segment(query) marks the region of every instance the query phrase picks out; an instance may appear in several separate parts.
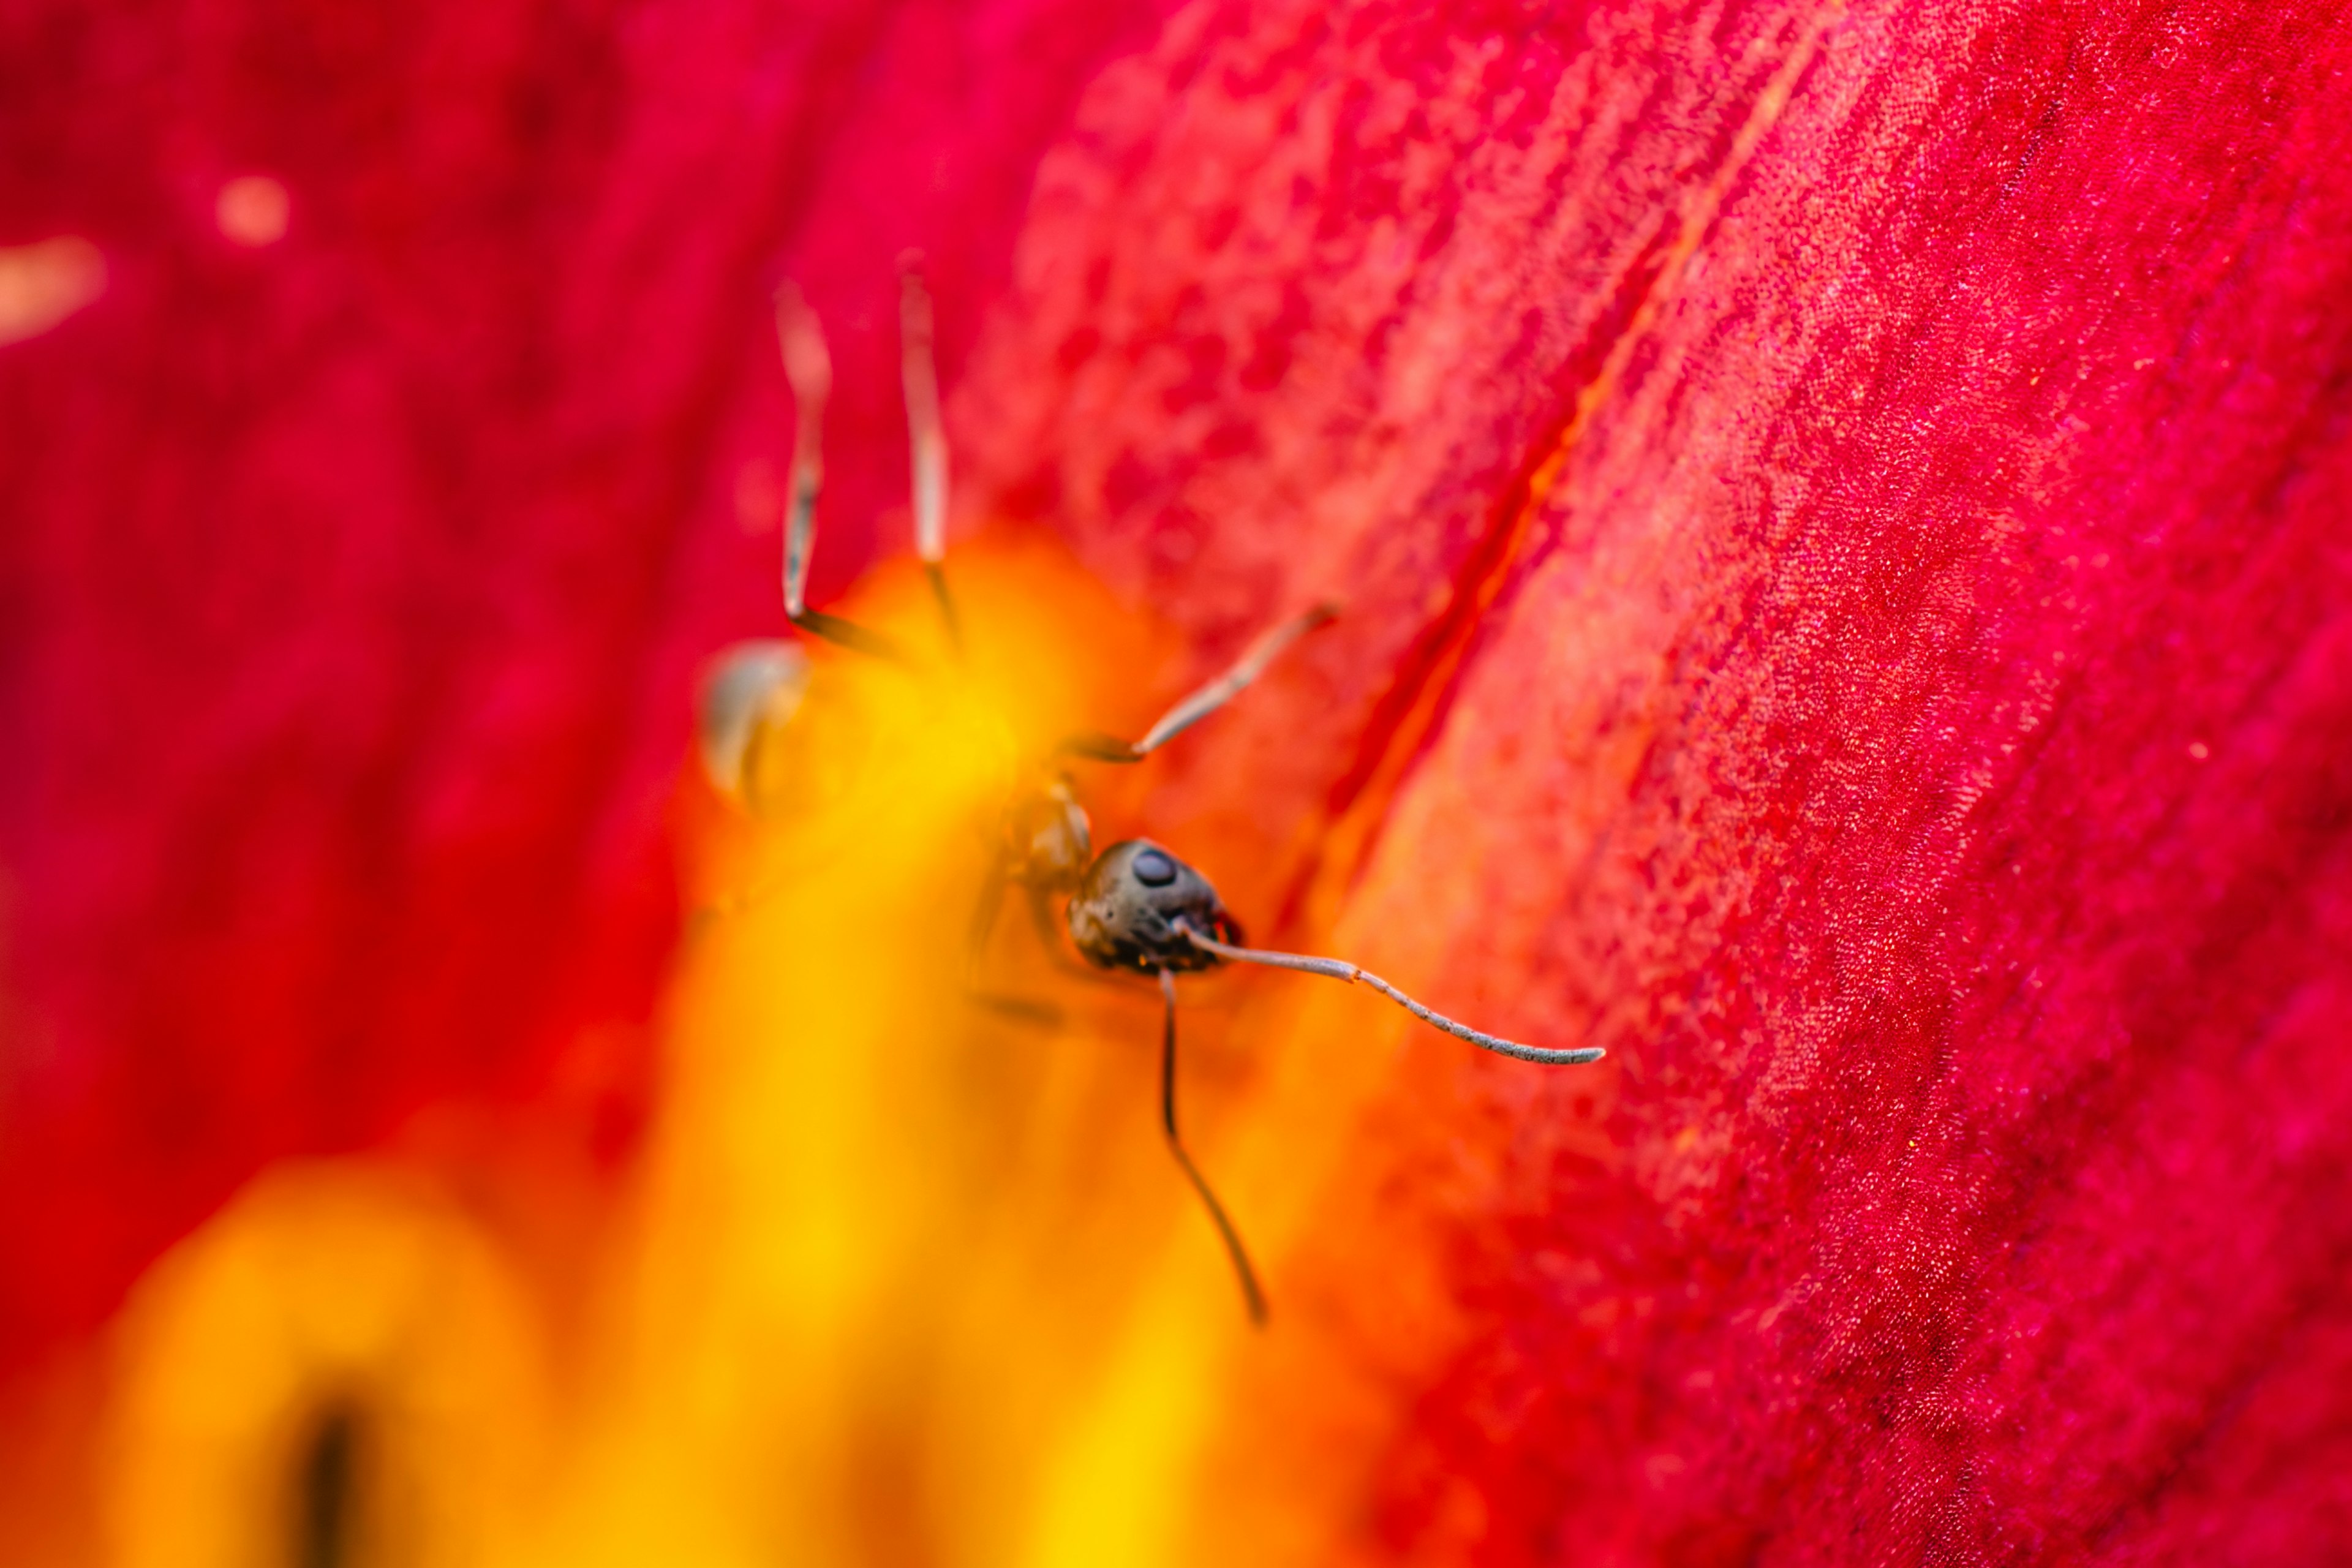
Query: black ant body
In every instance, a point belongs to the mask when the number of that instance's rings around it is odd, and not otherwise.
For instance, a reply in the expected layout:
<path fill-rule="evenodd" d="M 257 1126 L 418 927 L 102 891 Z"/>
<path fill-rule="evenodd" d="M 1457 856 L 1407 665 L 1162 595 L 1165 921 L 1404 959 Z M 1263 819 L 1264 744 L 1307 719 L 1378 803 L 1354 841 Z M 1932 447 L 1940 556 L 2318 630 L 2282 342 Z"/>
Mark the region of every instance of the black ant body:
<path fill-rule="evenodd" d="M 1496 1053 L 1548 1066 L 1590 1063 L 1604 1055 L 1601 1048 L 1544 1049 L 1487 1035 L 1437 1014 L 1374 974 L 1344 961 L 1248 948 L 1242 929 L 1204 876 L 1164 847 L 1139 838 L 1094 851 L 1090 821 L 1060 760 L 1135 763 L 1234 699 L 1291 643 L 1333 618 L 1333 608 L 1319 605 L 1262 635 L 1232 668 L 1179 702 L 1136 742 L 1093 731 L 1067 737 L 1008 804 L 971 940 L 976 954 L 1008 887 L 1024 892 L 1051 952 L 1064 931 L 1084 963 L 1099 971 L 1156 978 L 1162 996 L 1161 1120 L 1170 1150 L 1202 1201 L 1228 1251 L 1254 1323 L 1265 1321 L 1265 1299 L 1239 1234 L 1182 1143 L 1176 1117 L 1176 976 L 1241 961 L 1366 984 L 1443 1032 Z M 782 595 L 788 617 L 799 630 L 875 658 L 916 667 L 912 651 L 884 632 L 807 608 L 804 588 L 822 478 L 822 426 L 831 366 L 818 321 L 789 283 L 776 296 L 776 320 L 782 361 L 797 403 L 796 435 L 785 515 Z M 704 688 L 699 731 L 704 768 L 721 793 L 743 801 L 763 735 L 790 719 L 806 679 L 805 659 L 789 644 L 753 641 L 725 654 Z M 931 357 L 931 310 L 919 272 L 910 264 L 901 273 L 902 371 L 913 458 L 916 543 L 951 649 L 961 652 L 962 631 L 943 570 L 947 499 L 947 451 Z M 1052 917 L 1054 900 L 1064 901 L 1059 932 Z"/>

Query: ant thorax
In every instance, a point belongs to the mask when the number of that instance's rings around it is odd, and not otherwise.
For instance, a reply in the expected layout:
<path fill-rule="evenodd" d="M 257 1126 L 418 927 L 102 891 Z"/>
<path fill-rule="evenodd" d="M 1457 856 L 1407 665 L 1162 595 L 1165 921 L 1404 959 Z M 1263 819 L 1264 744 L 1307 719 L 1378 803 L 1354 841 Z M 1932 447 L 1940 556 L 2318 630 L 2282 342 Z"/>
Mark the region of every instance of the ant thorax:
<path fill-rule="evenodd" d="M 1052 773 L 1036 775 L 1017 791 L 1003 815 L 999 847 L 1003 877 L 1015 886 L 1045 892 L 1067 894 L 1078 888 L 1094 858 L 1090 821 L 1066 773 Z"/>

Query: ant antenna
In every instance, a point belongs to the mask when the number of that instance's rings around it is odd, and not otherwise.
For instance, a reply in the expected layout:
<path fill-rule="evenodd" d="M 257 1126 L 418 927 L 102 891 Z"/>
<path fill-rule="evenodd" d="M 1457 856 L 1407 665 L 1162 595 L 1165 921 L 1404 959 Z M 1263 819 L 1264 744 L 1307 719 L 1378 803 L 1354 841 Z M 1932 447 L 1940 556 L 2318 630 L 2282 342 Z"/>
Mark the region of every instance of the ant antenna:
<path fill-rule="evenodd" d="M 1223 1240 L 1237 1275 L 1253 1324 L 1263 1329 L 1267 1321 L 1266 1302 L 1242 1241 L 1223 1208 L 1182 1145 L 1178 1128 L 1175 1095 L 1176 1043 L 1176 994 L 1173 973 L 1164 968 L 1158 971 L 1164 1006 L 1161 1092 L 1163 1130 L 1171 1152 L 1202 1199 Z"/>
<path fill-rule="evenodd" d="M 783 366 L 796 403 L 796 424 L 785 520 L 782 588 L 787 616 L 796 627 L 845 647 L 898 663 L 912 663 L 903 647 L 885 634 L 806 607 L 805 586 L 814 532 L 814 509 L 823 483 L 822 439 L 824 407 L 832 385 L 832 368 L 821 326 L 798 287 L 788 280 L 780 286 L 774 299 L 776 325 Z"/>
<path fill-rule="evenodd" d="M 1057 750 L 1062 753 L 1114 763 L 1137 763 L 1234 700 L 1254 681 L 1276 658 L 1303 636 L 1332 621 L 1339 612 L 1335 604 L 1324 602 L 1260 635 L 1232 667 L 1179 701 L 1152 725 L 1141 740 L 1131 743 L 1100 732 L 1081 733 L 1066 739 Z"/>
<path fill-rule="evenodd" d="M 921 273 L 922 253 L 912 249 L 900 257 L 900 325 L 902 343 L 902 377 L 912 465 L 911 486 L 917 552 L 932 589 L 951 645 L 961 653 L 962 647 L 961 626 L 943 573 L 949 500 L 949 454 L 941 415 L 933 349 L 933 311 Z"/>
<path fill-rule="evenodd" d="M 1606 1053 L 1600 1047 L 1559 1050 L 1531 1047 L 1486 1034 L 1438 1014 L 1376 975 L 1345 961 L 1233 946 L 1204 936 L 1179 917 L 1171 924 L 1192 945 L 1223 959 L 1303 972 L 1370 986 L 1433 1027 L 1479 1047 L 1519 1060 L 1549 1065 L 1580 1065 L 1600 1060 Z"/>

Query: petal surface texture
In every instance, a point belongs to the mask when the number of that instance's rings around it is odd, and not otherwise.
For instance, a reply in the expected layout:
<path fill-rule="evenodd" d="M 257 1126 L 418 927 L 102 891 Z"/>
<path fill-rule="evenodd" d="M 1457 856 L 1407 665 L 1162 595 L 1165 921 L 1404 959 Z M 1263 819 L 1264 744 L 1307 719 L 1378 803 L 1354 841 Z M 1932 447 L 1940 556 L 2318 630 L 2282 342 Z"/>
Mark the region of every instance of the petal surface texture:
<path fill-rule="evenodd" d="M 71 242 L 79 284 L 0 345 L 0 1326 L 6 1451 L 111 1454 L 85 1523 L 37 1524 L 40 1465 L 10 1465 L 11 1560 L 194 1561 L 122 1499 L 168 1496 L 178 1456 L 248 1440 L 336 1476 L 344 1398 L 420 1486 L 504 1489 L 446 1537 L 498 1562 L 1783 1563 L 2336 1563 L 2352 1550 L 2352 26 L 2333 4 L 964 5 L 510 4 L 325 9 L 6 6 L 0 247 Z M 1097 836 L 1180 847 L 1263 945 L 1342 954 L 1483 1030 L 1609 1057 L 1559 1071 L 1485 1058 L 1348 987 L 1255 972 L 1185 982 L 1185 1131 L 1264 1268 L 1274 1324 L 1250 1330 L 1215 1240 L 1156 1140 L 1157 999 L 1064 976 L 1013 907 L 965 970 L 994 805 L 1057 731 L 1134 732 L 1286 616 L 1340 605 L 1241 700 L 1136 769 L 1081 774 Z M 929 637 L 908 511 L 893 268 L 918 247 L 934 295 L 971 661 L 926 642 L 927 678 L 825 653 L 784 741 L 778 808 L 750 823 L 681 775 L 697 667 L 731 638 L 779 635 L 775 532 L 792 411 L 766 311 L 787 277 L 825 323 L 835 369 L 813 603 Z M 97 1342 L 129 1393 L 105 1403 L 55 1365 Z M 252 1383 L 188 1373 L 209 1332 Z"/>

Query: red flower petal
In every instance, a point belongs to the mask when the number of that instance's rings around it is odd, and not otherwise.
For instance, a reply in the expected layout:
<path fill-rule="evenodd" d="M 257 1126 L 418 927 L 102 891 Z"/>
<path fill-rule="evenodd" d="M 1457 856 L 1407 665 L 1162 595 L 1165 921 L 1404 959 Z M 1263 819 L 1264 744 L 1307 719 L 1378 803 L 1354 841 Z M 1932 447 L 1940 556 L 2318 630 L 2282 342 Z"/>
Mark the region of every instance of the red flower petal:
<path fill-rule="evenodd" d="M 1703 31 L 1667 14 L 1529 37 L 1484 16 L 1244 27 L 1174 43 L 1094 123 L 1098 153 L 1048 180 L 1025 241 L 1028 322 L 992 371 L 1027 400 L 996 462 L 1061 501 L 1112 582 L 1188 585 L 1178 605 L 1213 633 L 1307 585 L 1339 586 L 1357 613 L 1315 656 L 1323 690 L 1245 711 L 1170 799 L 1302 847 L 1281 884 L 1346 902 L 1348 929 L 1412 950 L 1465 1010 L 1526 1034 L 1594 1032 L 1619 1063 L 1609 1088 L 1454 1058 L 1362 1136 L 1310 1277 L 1438 1247 L 1472 1318 L 1443 1352 L 1370 1294 L 1328 1310 L 1360 1337 L 1354 1356 L 1314 1361 L 1231 1436 L 1213 1537 L 1234 1550 L 1314 1484 L 1329 1406 L 1423 1388 L 1391 1435 L 1371 1551 L 1496 1561 L 1864 1561 L 2185 1553 L 2307 1560 L 2352 1531 L 2334 1387 L 2347 1350 L 2344 1018 L 2347 702 L 2347 227 L 2346 29 L 2320 11 L 1993 19 L 1763 8 Z"/>
<path fill-rule="evenodd" d="M 2333 1560 L 2352 1542 L 2344 1432 L 2347 944 L 2347 459 L 2352 26 L 2307 5 L 2013 14 L 1915 8 L 1180 14 L 1150 53 L 1088 78 L 1125 36 L 1097 13 L 807 18 L 461 13 L 385 37 L 263 16 L 178 37 L 144 18 L 55 20 L 18 122 L 68 155 L 5 179 L 23 239 L 85 232 L 108 253 L 110 294 L 47 338 L 0 351 L 0 395 L 24 440 L 1 473 L 16 629 L 5 711 L 30 767 L 6 797 L 18 1016 L 1 1251 L 16 1342 L 95 1311 L 155 1244 L 271 1152 L 363 1140 L 453 1091 L 535 1095 L 588 1023 L 640 1016 L 666 933 L 655 804 L 680 747 L 686 670 L 723 636 L 772 624 L 772 541 L 729 536 L 731 494 L 782 424 L 753 321 L 780 256 L 843 330 L 833 519 L 865 518 L 901 493 L 886 315 L 888 258 L 911 240 L 933 252 L 966 489 L 1064 531 L 1115 588 L 1152 598 L 1213 656 L 1302 598 L 1339 592 L 1349 611 L 1283 683 L 1175 755 L 1144 806 L 1270 926 L 1339 931 L 1491 1027 L 1612 1047 L 1603 1076 L 1538 1076 L 1451 1052 L 1417 1052 L 1364 1110 L 1309 1248 L 1284 1265 L 1300 1323 L 1212 1454 L 1201 1558 L 1307 1541 L 1309 1554 L 1523 1561 Z M 261 170 L 291 193 L 285 239 L 234 252 L 210 230 L 222 182 Z M 873 544 L 831 526 L 820 599 Z M 1009 254 L 1015 284 L 988 338 L 960 363 Z"/>

